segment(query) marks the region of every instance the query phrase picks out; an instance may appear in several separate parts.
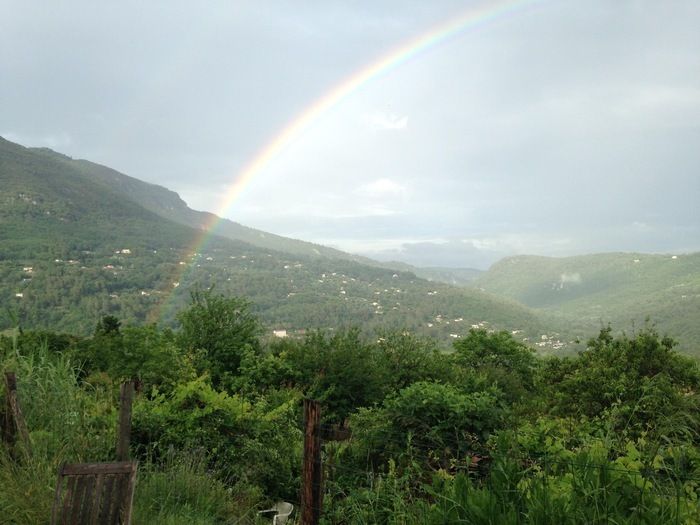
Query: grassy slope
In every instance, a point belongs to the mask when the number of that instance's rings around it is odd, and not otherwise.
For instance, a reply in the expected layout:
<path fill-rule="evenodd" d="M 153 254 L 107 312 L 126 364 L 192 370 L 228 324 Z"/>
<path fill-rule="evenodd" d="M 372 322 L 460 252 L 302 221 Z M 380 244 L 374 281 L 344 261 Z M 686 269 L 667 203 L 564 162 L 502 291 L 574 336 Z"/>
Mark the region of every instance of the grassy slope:
<path fill-rule="evenodd" d="M 475 281 L 475 285 L 489 292 L 511 298 L 526 305 L 567 319 L 576 333 L 584 335 L 602 323 L 612 322 L 616 327 L 629 330 L 644 323 L 646 318 L 650 318 L 662 332 L 667 332 L 681 342 L 683 350 L 696 354 L 700 353 L 700 253 L 680 255 L 676 256 L 626 253 L 612 253 L 560 258 L 521 256 L 504 259 Z"/>

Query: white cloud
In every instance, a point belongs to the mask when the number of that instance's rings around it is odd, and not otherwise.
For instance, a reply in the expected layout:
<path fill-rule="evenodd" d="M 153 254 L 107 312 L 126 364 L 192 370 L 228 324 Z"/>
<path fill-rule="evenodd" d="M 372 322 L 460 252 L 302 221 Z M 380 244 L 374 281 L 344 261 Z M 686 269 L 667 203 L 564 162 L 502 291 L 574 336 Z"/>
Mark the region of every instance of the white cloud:
<path fill-rule="evenodd" d="M 644 221 L 633 221 L 631 227 L 632 230 L 639 232 L 651 232 L 655 229 L 651 225 Z"/>
<path fill-rule="evenodd" d="M 372 129 L 379 130 L 402 130 L 407 128 L 408 122 L 408 115 L 400 116 L 393 114 L 389 114 L 381 112 L 376 112 L 376 113 L 365 115 L 365 121 Z"/>
<path fill-rule="evenodd" d="M 648 85 L 650 86 L 635 86 L 636 90 L 625 93 L 625 97 L 618 106 L 618 111 L 622 112 L 627 115 L 633 115 L 643 111 L 666 111 L 670 110 L 689 111 L 697 111 L 700 107 L 700 89 L 694 87 L 682 86 Z"/>
<path fill-rule="evenodd" d="M 407 193 L 407 188 L 397 182 L 387 178 L 380 178 L 361 186 L 354 191 L 358 194 L 373 199 L 380 199 L 392 197 L 404 197 Z"/>
<path fill-rule="evenodd" d="M 580 284 L 582 281 L 581 274 L 577 272 L 575 273 L 562 273 L 560 276 L 560 284 Z"/>

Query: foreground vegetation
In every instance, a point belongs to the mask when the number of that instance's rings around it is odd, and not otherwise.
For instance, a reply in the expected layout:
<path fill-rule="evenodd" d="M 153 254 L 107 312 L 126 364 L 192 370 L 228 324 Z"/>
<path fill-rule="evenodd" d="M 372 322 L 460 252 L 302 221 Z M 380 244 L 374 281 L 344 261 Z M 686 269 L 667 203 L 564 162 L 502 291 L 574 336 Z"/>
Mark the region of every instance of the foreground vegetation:
<path fill-rule="evenodd" d="M 124 326 L 114 317 L 103 317 L 90 337 L 16 329 L 0 338 L 0 368 L 17 372 L 20 396 L 32 441 L 31 453 L 20 445 L 0 447 L 0 521 L 7 523 L 45 523 L 50 512 L 57 469 L 62 461 L 96 461 L 114 458 L 117 397 L 121 380 L 136 379 L 139 386 L 133 414 L 132 455 L 141 460 L 135 499 L 135 523 L 256 523 L 257 511 L 280 499 L 299 504 L 302 441 L 300 401 L 306 396 L 322 401 L 325 428 L 350 428 L 351 439 L 325 443 L 326 474 L 323 523 L 700 523 L 700 451 L 698 399 L 700 371 L 696 362 L 675 352 L 673 341 L 648 326 L 633 334 L 616 337 L 605 327 L 578 356 L 541 358 L 507 332 L 473 329 L 445 354 L 434 341 L 399 331 L 379 333 L 369 339 L 354 329 L 309 333 L 303 338 L 270 340 L 262 336 L 260 324 L 245 300 L 208 291 L 193 292 L 189 307 L 179 312 L 177 330 L 155 326 Z"/>

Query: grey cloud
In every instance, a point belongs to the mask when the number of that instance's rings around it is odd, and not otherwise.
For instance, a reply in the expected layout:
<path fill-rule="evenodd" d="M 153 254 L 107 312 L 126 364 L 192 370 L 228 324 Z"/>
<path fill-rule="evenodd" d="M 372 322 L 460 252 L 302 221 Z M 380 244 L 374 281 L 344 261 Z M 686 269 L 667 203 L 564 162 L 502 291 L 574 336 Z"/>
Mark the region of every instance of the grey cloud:
<path fill-rule="evenodd" d="M 610 250 L 668 251 L 700 249 L 700 156 L 697 145 L 700 141 L 700 4 L 692 0 L 657 3 L 601 2 L 542 2 L 453 37 L 373 79 L 309 126 L 258 174 L 228 214 L 234 220 L 282 234 L 356 247 L 366 244 L 381 256 L 383 241 L 391 255 L 432 264 L 484 264 L 500 254 L 526 252 L 562 254 Z M 169 2 L 122 2 L 113 5 L 71 1 L 43 5 L 9 1 L 0 24 L 0 132 L 27 145 L 48 145 L 72 156 L 102 162 L 134 176 L 175 189 L 196 208 L 217 211 L 220 195 L 250 159 L 308 106 L 354 72 L 404 42 L 477 3 L 394 1 L 359 5 L 346 2 L 264 2 L 210 3 L 205 7 Z M 392 180 L 407 190 L 400 194 L 357 192 L 380 180 Z M 463 243 L 462 239 L 499 239 L 495 253 L 484 253 L 483 245 Z M 436 238 L 449 242 L 425 245 Z"/>

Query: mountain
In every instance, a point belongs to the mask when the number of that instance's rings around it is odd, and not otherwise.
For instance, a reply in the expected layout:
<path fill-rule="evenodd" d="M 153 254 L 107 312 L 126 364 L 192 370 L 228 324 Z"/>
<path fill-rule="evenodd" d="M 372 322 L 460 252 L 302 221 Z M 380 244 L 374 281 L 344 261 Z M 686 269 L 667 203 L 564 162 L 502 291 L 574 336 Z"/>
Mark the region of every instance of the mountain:
<path fill-rule="evenodd" d="M 54 154 L 59 161 L 64 162 L 71 168 L 81 173 L 90 179 L 101 184 L 110 191 L 116 191 L 135 203 L 156 214 L 177 223 L 197 229 L 207 229 L 216 224 L 215 231 L 217 235 L 238 241 L 242 241 L 261 248 L 272 249 L 295 255 L 356 261 L 373 265 L 379 264 L 370 259 L 350 254 L 328 247 L 304 241 L 284 237 L 245 226 L 230 220 L 218 218 L 213 213 L 190 209 L 177 193 L 161 186 L 144 182 L 107 167 L 85 160 L 75 160 L 59 154 Z"/>
<path fill-rule="evenodd" d="M 397 270 L 332 249 L 261 232 L 227 221 L 212 234 L 201 229 L 213 216 L 189 209 L 177 194 L 159 186 L 149 184 L 87 161 L 75 160 L 47 149 L 26 148 L 0 138 L 0 299 L 9 307 L 5 319 L 0 319 L 0 331 L 19 321 L 23 326 L 90 333 L 102 315 L 114 315 L 128 323 L 158 322 L 172 325 L 176 312 L 187 304 L 191 288 L 215 286 L 218 291 L 246 296 L 268 328 L 296 332 L 311 328 L 331 328 L 355 324 L 369 331 L 380 328 L 405 329 L 439 338 L 446 344 L 475 325 L 514 330 L 528 338 L 544 333 L 546 324 L 538 315 L 510 300 L 500 299 L 477 290 L 462 289 L 421 279 L 409 271 Z"/>
<path fill-rule="evenodd" d="M 476 280 L 473 285 L 487 292 L 512 299 L 544 313 L 557 316 L 570 327 L 574 334 L 584 336 L 603 324 L 611 322 L 615 328 L 623 328 L 629 331 L 644 324 L 648 317 L 658 328 L 679 340 L 684 351 L 700 356 L 700 253 L 681 254 L 606 253 L 562 258 L 531 256 L 509 257 L 498 262 Z"/>
<path fill-rule="evenodd" d="M 461 286 L 470 284 L 483 271 L 469 268 L 416 267 L 399 261 L 382 262 L 310 242 L 285 237 L 248 227 L 228 219 L 220 219 L 212 213 L 190 209 L 177 193 L 164 187 L 139 180 L 102 165 L 85 160 L 76 160 L 44 148 L 40 150 L 47 154 L 53 154 L 58 161 L 66 163 L 92 180 L 101 183 L 110 191 L 115 191 L 148 210 L 160 216 L 180 224 L 198 229 L 208 229 L 215 223 L 215 234 L 237 241 L 242 241 L 261 248 L 272 249 L 295 255 L 353 261 L 372 266 L 396 270 L 408 271 L 426 280 Z"/>

